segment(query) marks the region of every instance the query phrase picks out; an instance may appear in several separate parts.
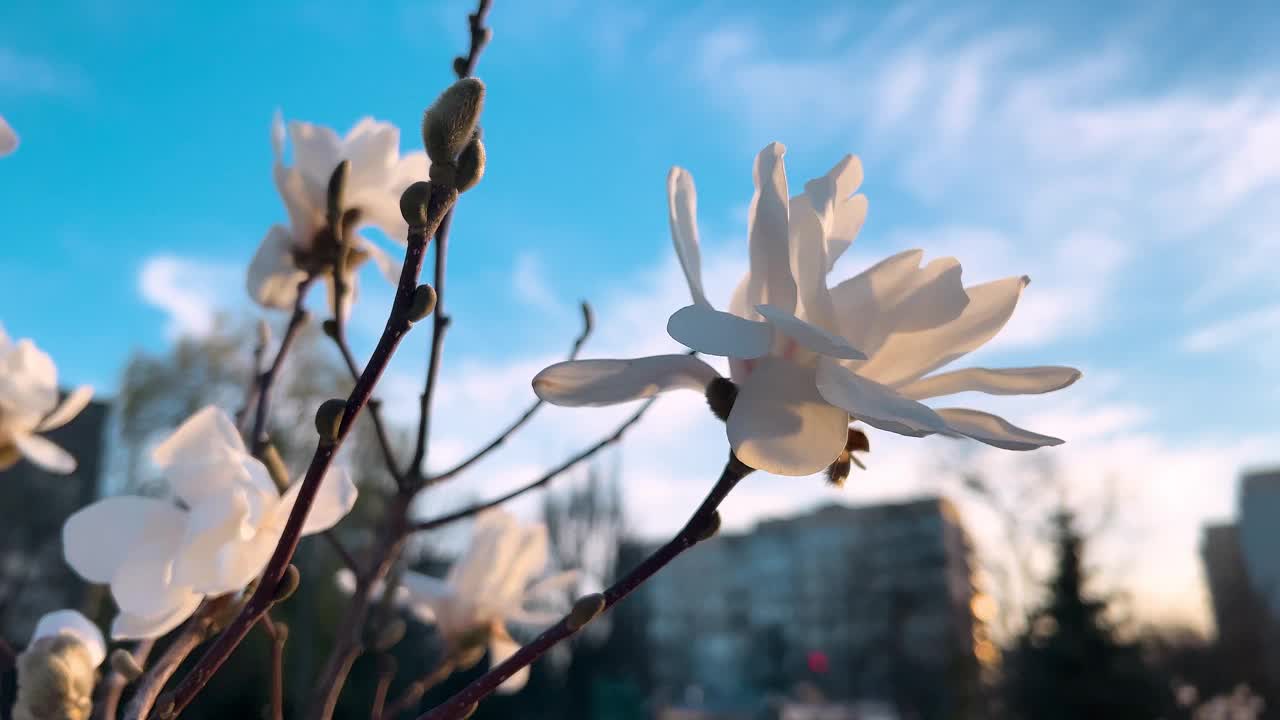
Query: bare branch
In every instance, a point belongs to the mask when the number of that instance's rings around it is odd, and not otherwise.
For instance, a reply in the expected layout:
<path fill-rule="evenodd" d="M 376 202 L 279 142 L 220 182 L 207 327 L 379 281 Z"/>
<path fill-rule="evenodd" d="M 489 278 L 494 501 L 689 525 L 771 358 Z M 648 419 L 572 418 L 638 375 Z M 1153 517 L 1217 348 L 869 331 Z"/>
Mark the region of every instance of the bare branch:
<path fill-rule="evenodd" d="M 372 718 L 374 720 L 392 720 L 418 703 L 426 692 L 447 678 L 453 672 L 455 664 L 452 657 L 445 657 L 434 667 L 408 686 L 395 701 L 388 705 L 386 711 Z"/>
<path fill-rule="evenodd" d="M 507 442 L 513 434 L 529 422 L 538 410 L 544 405 L 545 401 L 539 398 L 514 422 L 489 443 L 453 467 L 427 479 L 422 487 L 428 487 L 445 481 L 462 472 Z M 582 302 L 583 329 L 575 340 L 567 357 L 570 361 L 576 359 L 582 347 L 592 332 L 593 328 L 592 312 L 589 304 Z"/>
<path fill-rule="evenodd" d="M 418 532 L 432 530 L 502 504 L 525 493 L 543 486 L 580 463 L 588 459 L 605 448 L 620 441 L 626 432 L 640 420 L 658 398 L 653 397 L 646 401 L 625 421 L 615 429 L 613 433 L 581 451 L 535 480 L 494 499 L 472 505 L 432 519 L 417 522 L 410 526 L 410 532 Z"/>
<path fill-rule="evenodd" d="M 677 556 L 698 542 L 718 522 L 717 508 L 739 481 L 753 471 L 731 455 L 719 479 L 709 494 L 676 536 L 648 557 L 624 577 L 604 591 L 602 612 L 616 604 L 664 567 Z M 572 612 L 550 628 L 441 705 L 418 718 L 418 720 L 460 720 L 468 715 L 475 704 L 496 690 L 499 685 L 519 670 L 529 665 L 553 646 L 573 635 L 583 626 L 583 622 L 575 622 Z"/>
<path fill-rule="evenodd" d="M 124 688 L 129 684 L 130 680 L 117 670 L 113 668 L 101 685 L 100 696 L 94 705 L 93 717 L 97 720 L 115 720 L 117 715 L 118 707 Z M 156 640 L 148 639 L 137 643 L 131 654 L 138 667 L 146 667 L 146 661 L 154 647 Z"/>

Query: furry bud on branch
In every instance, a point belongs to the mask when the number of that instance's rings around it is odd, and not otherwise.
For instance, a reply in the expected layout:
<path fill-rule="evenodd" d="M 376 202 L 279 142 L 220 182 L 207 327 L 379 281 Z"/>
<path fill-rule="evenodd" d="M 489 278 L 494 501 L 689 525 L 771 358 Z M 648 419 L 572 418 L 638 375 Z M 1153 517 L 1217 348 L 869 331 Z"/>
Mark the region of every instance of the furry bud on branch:
<path fill-rule="evenodd" d="M 456 82 L 441 94 L 424 115 L 423 126 L 424 145 L 432 163 L 453 166 L 469 142 L 473 140 L 483 107 L 485 92 L 484 83 L 475 78 L 466 78 Z"/>
<path fill-rule="evenodd" d="M 579 598 L 575 603 L 567 618 L 567 624 L 570 630 L 575 632 L 585 626 L 602 612 L 606 603 L 604 596 L 598 592 Z"/>
<path fill-rule="evenodd" d="M 143 670 L 134 657 L 132 653 L 122 648 L 118 648 L 113 651 L 109 657 L 109 662 L 112 669 L 125 679 L 126 683 L 132 682 L 142 675 Z"/>
<path fill-rule="evenodd" d="M 88 648 L 77 638 L 67 635 L 57 635 L 38 639 L 17 658 L 17 694 L 12 716 L 16 720 L 87 720 L 92 708 L 92 695 L 97 676 L 95 663 Z"/>
<path fill-rule="evenodd" d="M 434 288 L 428 284 L 423 284 L 415 288 L 407 318 L 411 322 L 417 322 L 429 316 L 433 311 L 437 302 L 437 294 Z"/>
<path fill-rule="evenodd" d="M 285 573 L 276 587 L 274 598 L 275 603 L 283 602 L 293 595 L 300 583 L 300 573 L 296 565 L 290 564 L 287 568 Z"/>
<path fill-rule="evenodd" d="M 323 444 L 332 444 L 336 442 L 339 434 L 342 419 L 348 402 L 344 399 L 334 398 L 326 401 L 318 407 L 315 418 L 315 427 Z"/>
<path fill-rule="evenodd" d="M 410 227 L 420 227 L 426 225 L 428 221 L 428 208 L 431 192 L 431 183 L 424 181 L 417 181 L 408 186 L 402 194 L 400 200 L 400 208 L 403 218 Z"/>

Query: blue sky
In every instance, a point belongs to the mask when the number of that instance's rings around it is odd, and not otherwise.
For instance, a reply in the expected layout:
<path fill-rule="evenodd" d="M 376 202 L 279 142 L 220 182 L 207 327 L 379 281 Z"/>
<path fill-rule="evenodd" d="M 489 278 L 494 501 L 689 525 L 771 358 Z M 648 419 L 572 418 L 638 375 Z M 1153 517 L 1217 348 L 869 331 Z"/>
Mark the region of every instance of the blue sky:
<path fill-rule="evenodd" d="M 662 332 L 667 315 L 688 298 L 668 238 L 663 178 L 673 163 L 689 168 L 697 181 L 709 290 L 722 303 L 745 264 L 744 238 L 752 156 L 770 140 L 784 142 L 792 185 L 824 171 L 848 151 L 862 156 L 870 207 L 868 223 L 835 279 L 908 246 L 959 257 L 970 282 L 1026 273 L 1033 281 L 1006 333 L 979 357 L 989 364 L 1074 364 L 1087 372 L 1079 386 L 1050 397 L 976 402 L 1069 443 L 1038 455 L 1051 461 L 1074 502 L 1096 508 L 1102 495 L 1119 497 L 1122 510 L 1098 561 L 1154 614 L 1204 620 L 1195 539 L 1200 522 L 1232 514 L 1236 474 L 1243 465 L 1280 461 L 1280 284 L 1280 202 L 1280 52 L 1274 46 L 1280 13 L 1265 2 L 1112 4 L 902 5 L 875 3 L 650 3 L 498 0 L 490 20 L 496 35 L 479 66 L 490 91 L 484 122 L 489 161 L 486 178 L 459 204 L 446 299 L 453 314 L 437 458 L 444 462 L 478 443 L 529 399 L 528 378 L 563 351 L 575 333 L 577 299 L 595 303 L 601 327 L 587 355 L 632 355 L 676 347 Z M 272 112 L 345 130 L 365 114 L 400 125 L 404 150 L 414 149 L 420 111 L 451 78 L 450 59 L 465 46 L 466 2 L 233 4 L 212 15 L 193 7 L 95 0 L 88 2 L 9 3 L 0 8 L 0 112 L 22 137 L 18 152 L 0 161 L 0 320 L 12 335 L 33 338 L 55 358 L 66 383 L 91 382 L 108 394 L 132 348 L 162 349 L 177 333 L 202 331 L 216 310 L 251 311 L 243 290 L 243 269 L 269 226 L 286 218 L 271 182 L 268 130 Z M 841 493 L 812 480 L 753 478 L 725 508 L 735 525 L 823 502 L 877 499 L 948 488 L 941 464 L 976 468 L 1013 487 L 1029 474 L 1027 460 L 938 440 L 907 442 L 877 435 L 870 471 Z M 724 438 L 694 397 L 668 400 L 620 453 L 634 525 L 650 535 L 675 528 L 717 470 Z M 457 493 L 487 494 L 523 480 L 627 411 L 554 410 Z M 368 348 L 381 325 L 391 290 L 369 274 L 355 319 L 356 339 Z M 388 398 L 413 397 L 425 338 L 411 338 L 388 381 Z M 976 506 L 970 516 L 980 538 L 991 521 Z"/>

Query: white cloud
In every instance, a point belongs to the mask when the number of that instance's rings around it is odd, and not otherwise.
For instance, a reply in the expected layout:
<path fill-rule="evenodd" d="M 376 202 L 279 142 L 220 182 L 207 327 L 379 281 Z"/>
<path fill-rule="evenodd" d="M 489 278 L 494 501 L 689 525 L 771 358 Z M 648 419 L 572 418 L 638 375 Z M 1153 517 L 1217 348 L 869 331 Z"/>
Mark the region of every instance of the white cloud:
<path fill-rule="evenodd" d="M 183 335 L 201 336 L 212 330 L 217 312 L 229 309 L 237 296 L 243 294 L 241 268 L 228 264 L 158 254 L 145 260 L 138 275 L 138 290 L 144 300 L 168 314 L 166 333 L 171 340 Z"/>
<path fill-rule="evenodd" d="M 533 309 L 560 315 L 566 311 L 565 305 L 558 300 L 547 282 L 545 269 L 538 255 L 530 251 L 523 251 L 516 256 L 511 282 L 511 287 L 517 299 L 528 305 Z"/>
<path fill-rule="evenodd" d="M 1189 334 L 1183 339 L 1182 346 L 1185 351 L 1200 353 L 1220 351 L 1252 341 L 1272 345 L 1272 339 L 1280 329 L 1280 305 L 1272 305 L 1254 309 L 1202 327 Z"/>

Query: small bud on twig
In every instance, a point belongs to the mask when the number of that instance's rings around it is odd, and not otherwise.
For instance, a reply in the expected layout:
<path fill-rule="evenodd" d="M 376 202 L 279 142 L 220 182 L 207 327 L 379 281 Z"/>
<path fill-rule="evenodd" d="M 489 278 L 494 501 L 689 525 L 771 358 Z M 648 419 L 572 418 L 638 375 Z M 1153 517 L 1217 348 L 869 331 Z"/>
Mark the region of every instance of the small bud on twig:
<path fill-rule="evenodd" d="M 427 317 L 434 311 L 437 301 L 437 294 L 434 288 L 428 284 L 423 284 L 415 288 L 407 316 L 410 322 L 417 322 Z"/>
<path fill-rule="evenodd" d="M 402 194 L 400 200 L 400 209 L 404 220 L 412 227 L 420 227 L 427 224 L 428 205 L 431 193 L 431 186 L 429 182 L 423 181 L 417 181 L 408 186 Z"/>
<path fill-rule="evenodd" d="M 375 649 L 380 652 L 387 652 L 396 646 L 405 636 L 407 629 L 407 625 L 403 619 L 397 617 L 389 620 L 378 632 L 373 644 Z"/>
<path fill-rule="evenodd" d="M 696 541 L 701 542 L 707 540 L 715 536 L 718 532 L 721 526 L 721 517 L 719 511 L 714 511 L 706 524 L 698 534 Z"/>
<path fill-rule="evenodd" d="M 575 603 L 567 618 L 566 622 L 569 629 L 576 632 L 586 625 L 602 612 L 606 604 L 605 597 L 599 593 L 594 593 L 579 598 Z"/>
<path fill-rule="evenodd" d="M 300 583 L 300 573 L 296 565 L 290 564 L 286 569 L 285 573 L 277 585 L 273 599 L 273 603 L 279 603 L 288 599 L 297 590 Z"/>
<path fill-rule="evenodd" d="M 273 443 L 269 442 L 264 446 L 260 460 L 265 466 L 278 491 L 284 493 L 290 485 L 290 480 L 287 468 L 278 450 Z"/>
<path fill-rule="evenodd" d="M 96 663 L 82 641 L 69 635 L 40 637 L 17 657 L 17 692 L 11 715 L 16 720 L 42 720 L 46 718 L 64 718 L 68 720 L 87 720 L 92 706 L 91 698 L 96 680 Z"/>
<path fill-rule="evenodd" d="M 446 89 L 424 114 L 423 127 L 424 145 L 432 163 L 454 164 L 468 142 L 472 139 L 483 107 L 485 91 L 484 83 L 474 78 L 465 78 L 454 83 L 450 88 Z"/>
<path fill-rule="evenodd" d="M 465 57 L 454 57 L 453 64 L 453 68 L 455 73 L 458 77 L 460 79 L 466 76 L 466 69 L 467 61 Z"/>
<path fill-rule="evenodd" d="M 336 339 L 338 328 L 337 320 L 330 318 L 323 321 L 322 325 L 322 329 L 326 336 L 330 337 L 332 339 Z"/>
<path fill-rule="evenodd" d="M 335 398 L 328 400 L 321 404 L 317 410 L 315 418 L 315 427 L 323 444 L 332 444 L 337 441 L 343 416 L 346 410 L 347 400 Z"/>
<path fill-rule="evenodd" d="M 125 683 L 131 683 L 142 675 L 143 671 L 132 653 L 122 648 L 117 648 L 110 654 L 109 659 L 110 665 L 113 670 L 125 679 Z"/>
<path fill-rule="evenodd" d="M 726 422 L 736 400 L 738 388 L 729 378 L 717 377 L 707 385 L 705 395 L 709 406 L 714 415 L 721 420 Z"/>
<path fill-rule="evenodd" d="M 466 146 L 458 157 L 454 186 L 460 193 L 468 190 L 475 186 L 483 176 L 485 171 L 486 156 L 484 144 L 479 137 L 475 137 Z"/>

